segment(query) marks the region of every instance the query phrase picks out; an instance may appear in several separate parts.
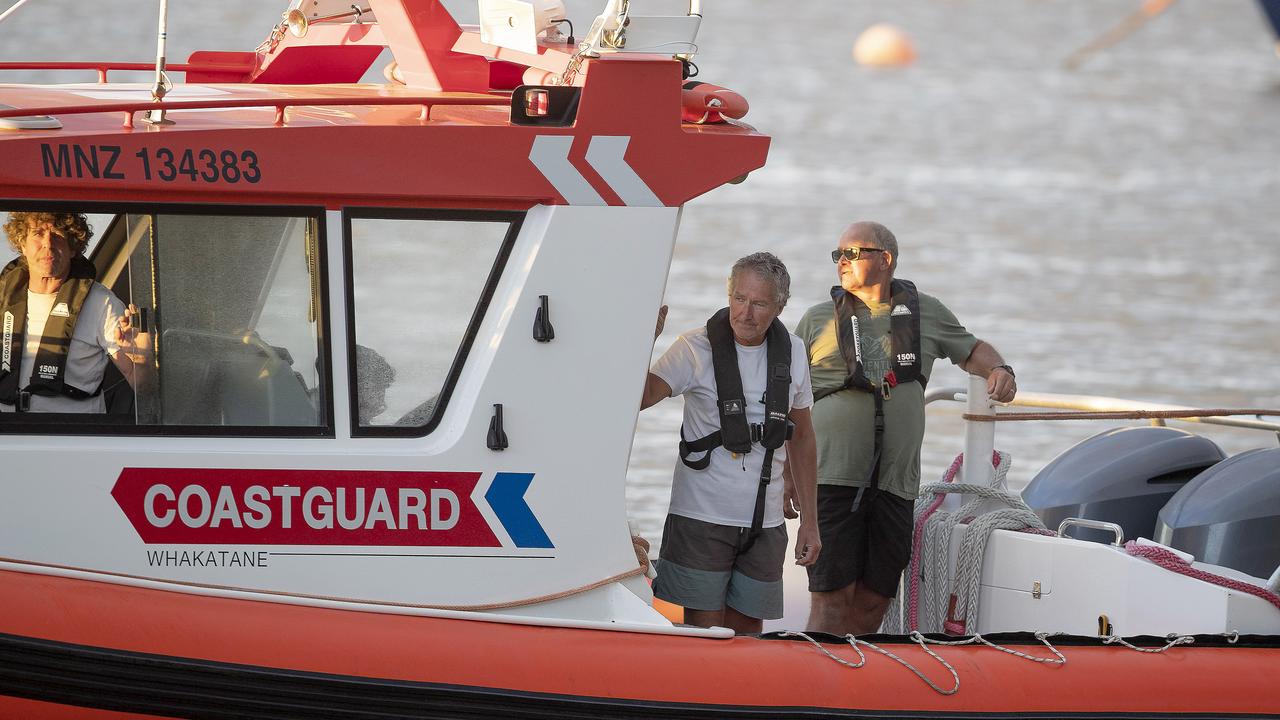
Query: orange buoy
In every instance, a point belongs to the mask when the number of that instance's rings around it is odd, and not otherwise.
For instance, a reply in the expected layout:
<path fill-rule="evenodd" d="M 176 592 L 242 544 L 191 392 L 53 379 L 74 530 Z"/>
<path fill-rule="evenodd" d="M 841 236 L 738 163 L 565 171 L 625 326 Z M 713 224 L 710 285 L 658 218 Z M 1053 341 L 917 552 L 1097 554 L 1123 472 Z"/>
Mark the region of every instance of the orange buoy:
<path fill-rule="evenodd" d="M 852 52 L 854 60 L 860 65 L 883 66 L 901 66 L 909 64 L 915 60 L 916 53 L 910 38 L 905 32 L 895 26 L 885 23 L 878 23 L 868 28 L 861 33 L 855 42 Z"/>

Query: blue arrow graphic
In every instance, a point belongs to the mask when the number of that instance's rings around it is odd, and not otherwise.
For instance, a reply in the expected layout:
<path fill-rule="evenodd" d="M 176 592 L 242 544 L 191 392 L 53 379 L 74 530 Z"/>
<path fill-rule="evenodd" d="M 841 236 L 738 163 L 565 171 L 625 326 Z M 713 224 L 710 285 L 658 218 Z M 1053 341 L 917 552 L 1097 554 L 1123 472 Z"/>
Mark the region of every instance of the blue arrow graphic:
<path fill-rule="evenodd" d="M 485 498 L 517 547 L 524 548 L 553 548 L 554 546 L 524 499 L 524 495 L 535 476 L 531 473 L 497 473 L 490 487 L 485 494 Z"/>

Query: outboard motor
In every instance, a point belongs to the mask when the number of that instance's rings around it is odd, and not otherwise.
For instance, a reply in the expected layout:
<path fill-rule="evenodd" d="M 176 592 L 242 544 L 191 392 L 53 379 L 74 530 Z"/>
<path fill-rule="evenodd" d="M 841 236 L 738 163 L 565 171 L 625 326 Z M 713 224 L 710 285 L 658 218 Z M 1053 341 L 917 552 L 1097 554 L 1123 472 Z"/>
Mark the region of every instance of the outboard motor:
<path fill-rule="evenodd" d="M 1206 470 L 1175 494 L 1158 514 L 1156 541 L 1195 555 L 1198 561 L 1224 566 L 1261 578 L 1268 578 L 1280 563 L 1280 448 L 1252 450 L 1236 455 Z"/>
<path fill-rule="evenodd" d="M 1116 523 L 1122 527 L 1126 538 L 1153 537 L 1157 513 L 1175 493 L 1194 477 L 1226 456 L 1214 441 L 1185 431 L 1168 427 L 1138 426 L 1112 429 L 1084 440 L 1062 453 L 1037 474 L 1022 493 L 1023 499 L 1041 518 L 1049 529 L 1056 529 L 1062 520 L 1073 517 Z M 1076 527 L 1073 535 L 1079 539 L 1110 543 L 1116 539 L 1105 531 Z"/>

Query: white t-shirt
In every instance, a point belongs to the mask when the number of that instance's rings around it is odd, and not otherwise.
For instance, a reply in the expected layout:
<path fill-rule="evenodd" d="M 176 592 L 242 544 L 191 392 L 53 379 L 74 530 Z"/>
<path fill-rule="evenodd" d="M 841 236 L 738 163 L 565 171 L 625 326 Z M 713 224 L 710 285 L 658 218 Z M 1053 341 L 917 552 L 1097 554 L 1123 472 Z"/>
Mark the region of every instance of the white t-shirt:
<path fill-rule="evenodd" d="M 114 330 L 125 310 L 124 304 L 102 285 L 95 282 L 87 296 L 76 322 L 68 355 L 64 381 L 72 386 L 91 393 L 97 390 L 103 379 L 108 356 L 116 353 L 120 348 L 113 340 Z M 18 389 L 26 388 L 31 379 L 40 339 L 49 316 L 55 305 L 56 293 L 44 294 L 28 291 L 25 343 L 18 375 Z M 104 397 L 100 395 L 86 400 L 77 400 L 63 396 L 31 395 L 29 411 L 51 413 L 102 413 L 106 410 Z M 13 412 L 13 405 L 0 404 L 0 412 Z"/>
<path fill-rule="evenodd" d="M 736 458 L 721 446 L 712 450 L 710 463 L 705 470 L 694 470 L 676 460 L 669 513 L 700 520 L 737 527 L 751 527 L 765 450 L 758 444 L 753 444 L 751 452 Z M 710 346 L 705 326 L 680 335 L 650 370 L 670 386 L 674 395 L 684 395 L 683 431 L 687 440 L 695 440 L 719 429 L 716 387 Z M 735 343 L 747 409 L 747 423 L 763 423 L 765 418 L 763 399 L 767 383 L 767 344 L 745 346 Z M 813 406 L 807 351 L 799 338 L 788 333 L 791 344 L 791 362 L 790 409 L 802 409 Z M 763 527 L 773 527 L 783 523 L 782 501 L 783 485 L 782 469 L 786 454 L 785 445 L 774 452 L 772 474 L 766 497 Z"/>

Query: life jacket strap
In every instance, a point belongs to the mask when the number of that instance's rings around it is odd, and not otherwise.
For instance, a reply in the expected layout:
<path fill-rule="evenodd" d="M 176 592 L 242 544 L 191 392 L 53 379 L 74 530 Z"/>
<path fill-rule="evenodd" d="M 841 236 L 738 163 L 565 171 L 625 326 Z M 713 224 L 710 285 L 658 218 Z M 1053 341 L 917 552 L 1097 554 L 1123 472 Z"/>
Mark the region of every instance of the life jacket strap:
<path fill-rule="evenodd" d="M 878 389 L 872 393 L 875 409 L 873 439 L 873 462 L 867 480 L 871 490 L 878 490 L 880 478 L 880 473 L 885 426 L 884 405 L 884 396 L 882 391 Z M 855 502 L 854 510 L 858 506 Z"/>
<path fill-rule="evenodd" d="M 680 432 L 679 453 L 682 462 L 692 470 L 704 470 L 709 466 L 712 449 L 721 446 L 721 434 L 719 430 L 703 437 L 690 441 L 684 440 L 684 429 L 682 424 Z M 690 457 L 698 453 L 706 453 L 700 458 L 695 460 Z"/>
<path fill-rule="evenodd" d="M 683 424 L 680 431 L 679 454 L 682 462 L 688 467 L 695 470 L 703 470 L 710 464 L 710 452 L 721 445 L 721 434 L 718 430 L 701 438 L 693 440 L 684 440 Z M 766 423 L 750 423 L 749 428 L 752 442 L 763 444 L 770 453 L 773 449 L 765 441 L 770 431 L 770 425 Z M 795 426 L 791 420 L 787 419 L 785 425 L 785 435 L 783 442 L 788 441 L 793 437 Z M 701 459 L 690 459 L 691 456 L 699 453 L 707 453 Z M 746 452 L 750 452 L 749 447 Z"/>
<path fill-rule="evenodd" d="M 752 522 L 745 541 L 738 551 L 740 554 L 744 554 L 750 550 L 759 536 L 762 532 L 763 519 L 768 486 L 771 481 L 772 464 L 774 448 L 766 448 L 763 465 L 754 508 Z"/>

